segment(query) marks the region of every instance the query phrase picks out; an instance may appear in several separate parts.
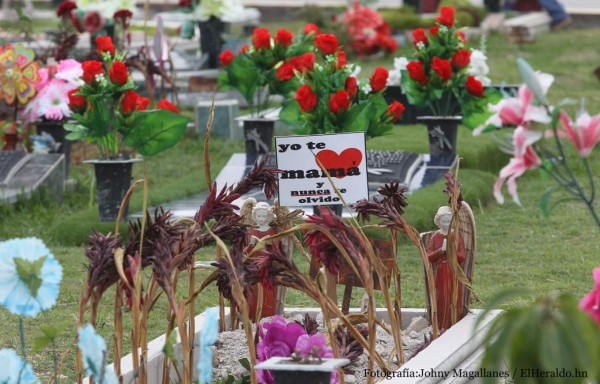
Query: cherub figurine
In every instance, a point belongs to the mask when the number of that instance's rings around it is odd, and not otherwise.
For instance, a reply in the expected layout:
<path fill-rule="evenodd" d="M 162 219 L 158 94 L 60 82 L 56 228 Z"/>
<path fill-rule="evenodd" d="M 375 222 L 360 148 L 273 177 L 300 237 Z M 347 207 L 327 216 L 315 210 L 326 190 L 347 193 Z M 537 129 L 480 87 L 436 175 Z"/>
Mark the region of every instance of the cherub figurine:
<path fill-rule="evenodd" d="M 245 250 L 250 252 L 258 240 L 266 236 L 277 234 L 277 230 L 270 225 L 273 221 L 275 217 L 273 212 L 273 208 L 268 203 L 262 202 L 257 203 L 254 198 L 249 198 L 244 203 L 240 211 L 240 215 L 245 218 L 245 222 L 257 225 L 248 232 L 248 245 Z M 272 286 L 270 287 L 262 285 L 263 294 L 261 318 L 273 316 L 276 314 L 277 300 L 277 287 Z M 255 321 L 257 312 L 258 298 L 258 288 L 256 285 L 251 287 L 247 300 L 249 308 L 249 315 L 251 320 Z M 251 216 L 251 221 L 248 217 Z"/>
<path fill-rule="evenodd" d="M 452 298 L 452 289 L 455 282 L 455 277 L 448 261 L 446 252 L 447 248 L 448 240 L 452 241 L 454 233 L 448 236 L 452 217 L 451 207 L 443 206 L 438 209 L 433 222 L 440 228 L 432 236 L 427 246 L 427 253 L 429 261 L 436 265 L 434 280 L 435 284 L 436 294 L 438 326 L 440 330 L 449 328 L 452 324 L 451 310 Z M 456 252 L 456 258 L 461 267 L 465 258 L 465 247 L 463 238 L 460 235 L 458 245 Z M 458 282 L 458 298 L 456 304 L 457 319 L 460 319 L 460 315 L 462 310 L 462 301 L 463 285 Z"/>

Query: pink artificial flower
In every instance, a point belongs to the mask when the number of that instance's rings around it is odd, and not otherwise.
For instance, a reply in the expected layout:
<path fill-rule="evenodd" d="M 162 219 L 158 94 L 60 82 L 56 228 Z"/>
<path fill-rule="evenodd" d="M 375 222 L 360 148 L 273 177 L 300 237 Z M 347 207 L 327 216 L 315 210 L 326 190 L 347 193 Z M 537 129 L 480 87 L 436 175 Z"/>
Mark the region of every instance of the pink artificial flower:
<path fill-rule="evenodd" d="M 47 68 L 41 68 L 38 70 L 38 74 L 39 82 L 34 85 L 35 88 L 37 92 L 38 92 L 45 87 L 48 83 L 50 79 L 49 72 Z"/>
<path fill-rule="evenodd" d="M 81 77 L 83 74 L 82 64 L 76 60 L 72 59 L 66 59 L 58 62 L 57 69 L 57 73 L 55 74 L 55 78 L 61 79 L 75 87 L 82 85 Z"/>
<path fill-rule="evenodd" d="M 583 298 L 579 304 L 579 308 L 583 311 L 587 312 L 600 327 L 600 268 L 594 268 L 593 271 L 593 276 L 595 283 L 594 289 Z"/>
<path fill-rule="evenodd" d="M 539 157 L 533 149 L 532 144 L 541 139 L 542 135 L 541 132 L 531 131 L 522 126 L 518 126 L 513 135 L 514 153 L 514 157 L 510 159 L 509 164 L 502 168 L 499 174 L 499 178 L 494 185 L 494 195 L 498 203 L 502 204 L 504 200 L 501 190 L 503 184 L 508 179 L 507 183 L 508 191 L 517 205 L 521 206 L 517 191 L 516 179 L 522 175 L 528 170 L 537 168 L 541 165 L 541 161 Z"/>
<path fill-rule="evenodd" d="M 316 333 L 311 335 L 306 334 L 299 337 L 296 344 L 295 349 L 302 357 L 310 356 L 314 349 L 319 351 L 319 357 L 324 358 L 332 358 L 333 356 L 332 348 L 327 346 L 326 337 L 320 333 Z"/>
<path fill-rule="evenodd" d="M 502 127 L 503 125 L 522 126 L 527 126 L 533 121 L 543 123 L 549 123 L 551 118 L 543 106 L 539 106 L 532 103 L 534 96 L 525 84 L 518 89 L 518 97 L 514 97 L 502 99 L 497 105 L 490 106 L 489 110 L 496 113 L 489 118 L 486 123 L 474 130 L 473 135 L 479 135 L 487 126 L 491 124 L 497 127 Z M 545 95 L 555 78 L 551 74 L 537 73 L 538 80 L 542 88 L 542 91 Z"/>
<path fill-rule="evenodd" d="M 34 98 L 27 104 L 24 113 L 28 122 L 34 121 L 41 117 L 51 120 L 61 120 L 72 115 L 68 104 L 69 100 L 67 96 L 69 91 L 75 87 L 66 83 L 60 79 L 52 78 L 42 90 L 38 92 Z"/>
<path fill-rule="evenodd" d="M 586 113 L 579 116 L 574 124 L 565 112 L 561 112 L 560 117 L 560 121 L 563 129 L 558 129 L 558 136 L 567 139 L 573 143 L 581 157 L 586 158 L 588 157 L 593 149 L 600 140 L 600 114 L 592 117 Z M 552 136 L 553 131 L 546 131 Z"/>

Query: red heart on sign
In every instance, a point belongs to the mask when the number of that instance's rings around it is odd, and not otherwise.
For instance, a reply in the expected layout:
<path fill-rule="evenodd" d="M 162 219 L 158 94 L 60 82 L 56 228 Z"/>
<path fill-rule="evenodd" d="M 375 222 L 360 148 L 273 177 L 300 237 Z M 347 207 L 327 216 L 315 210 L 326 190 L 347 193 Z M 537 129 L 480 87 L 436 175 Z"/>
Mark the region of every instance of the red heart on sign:
<path fill-rule="evenodd" d="M 361 151 L 355 148 L 348 148 L 339 154 L 334 151 L 326 149 L 319 151 L 316 155 L 317 161 L 317 166 L 320 162 L 325 169 L 335 169 L 342 168 L 344 169 L 343 176 L 338 174 L 334 177 L 340 179 L 344 177 L 348 168 L 357 167 L 361 164 L 362 158 L 363 156 Z"/>

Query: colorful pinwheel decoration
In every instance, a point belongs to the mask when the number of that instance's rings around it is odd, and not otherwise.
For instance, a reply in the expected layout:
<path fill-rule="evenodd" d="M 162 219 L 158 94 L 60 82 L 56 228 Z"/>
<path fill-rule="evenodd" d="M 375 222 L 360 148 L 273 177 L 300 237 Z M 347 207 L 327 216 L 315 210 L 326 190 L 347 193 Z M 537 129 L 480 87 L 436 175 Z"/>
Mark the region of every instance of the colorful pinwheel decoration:
<path fill-rule="evenodd" d="M 39 80 L 38 72 L 39 68 L 39 64 L 35 61 L 35 54 L 33 50 L 27 49 L 21 45 L 17 45 L 16 48 L 10 45 L 4 47 L 0 47 L 0 99 L 3 99 L 9 105 L 14 103 L 16 98 L 20 104 L 24 104 L 35 95 L 35 85 Z"/>

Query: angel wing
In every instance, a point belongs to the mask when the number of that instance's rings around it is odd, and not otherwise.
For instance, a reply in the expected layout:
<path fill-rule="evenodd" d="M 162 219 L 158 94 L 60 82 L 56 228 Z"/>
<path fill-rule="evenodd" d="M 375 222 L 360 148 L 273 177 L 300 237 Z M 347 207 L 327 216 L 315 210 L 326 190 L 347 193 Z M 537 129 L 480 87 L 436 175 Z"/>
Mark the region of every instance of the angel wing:
<path fill-rule="evenodd" d="M 241 216 L 243 224 L 253 225 L 255 224 L 253 219 L 252 218 L 252 211 L 255 206 L 256 206 L 257 202 L 258 201 L 254 198 L 250 197 L 251 198 L 246 199 L 242 205 L 240 211 L 240 218 Z"/>
<path fill-rule="evenodd" d="M 458 213 L 459 223 L 459 229 L 464 241 L 465 251 L 465 258 L 463 268 L 465 274 L 472 284 L 473 278 L 474 263 L 476 255 L 476 227 L 473 213 L 469 205 L 464 200 Z M 471 292 L 468 288 L 463 287 L 463 315 L 467 312 L 470 304 Z"/>

